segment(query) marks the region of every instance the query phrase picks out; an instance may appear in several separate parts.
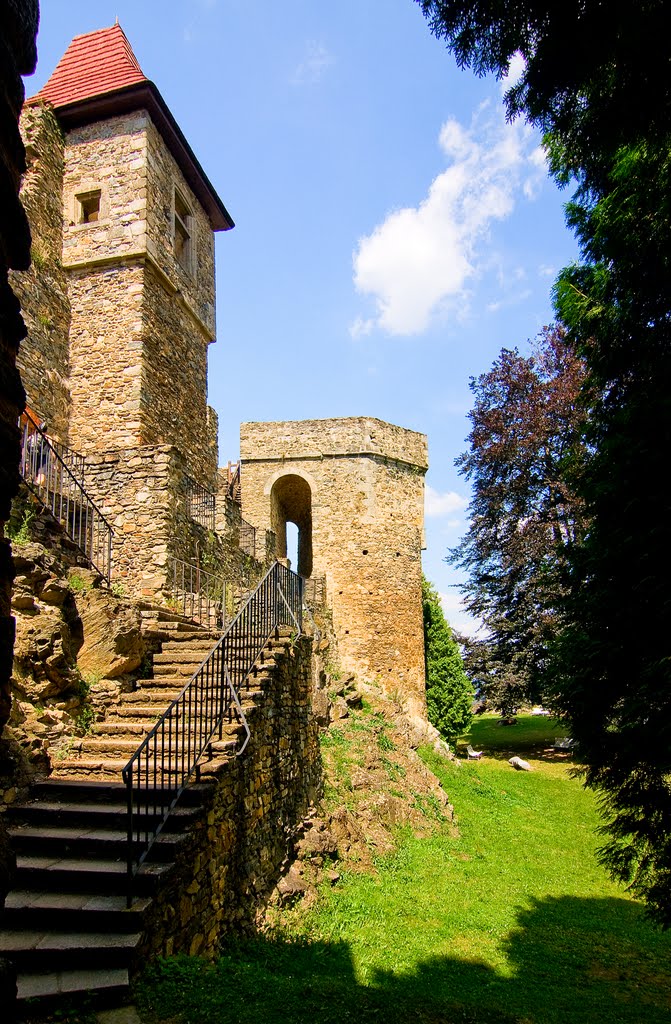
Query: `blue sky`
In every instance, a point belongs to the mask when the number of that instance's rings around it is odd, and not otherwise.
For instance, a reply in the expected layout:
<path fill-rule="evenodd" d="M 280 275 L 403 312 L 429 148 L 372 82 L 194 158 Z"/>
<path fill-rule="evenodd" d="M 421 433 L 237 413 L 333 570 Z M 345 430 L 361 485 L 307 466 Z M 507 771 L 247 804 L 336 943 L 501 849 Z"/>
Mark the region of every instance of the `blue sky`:
<path fill-rule="evenodd" d="M 550 290 L 555 273 L 576 254 L 575 244 L 563 221 L 564 196 L 548 181 L 538 137 L 522 123 L 504 123 L 501 83 L 460 71 L 442 44 L 433 38 L 414 0 L 179 0 L 42 0 L 38 72 L 25 82 L 28 96 L 43 85 L 73 36 L 110 25 L 118 17 L 145 74 L 156 83 L 236 223 L 235 229 L 217 236 L 217 343 L 210 348 L 209 400 L 220 416 L 220 462 L 237 459 L 240 421 L 370 415 L 426 433 L 429 439 L 425 571 L 443 595 L 448 618 L 459 628 L 468 627 L 453 586 L 459 577 L 443 558 L 465 529 L 468 488 L 452 465 L 468 434 L 469 377 L 487 371 L 502 346 L 523 348 L 552 317 Z"/>

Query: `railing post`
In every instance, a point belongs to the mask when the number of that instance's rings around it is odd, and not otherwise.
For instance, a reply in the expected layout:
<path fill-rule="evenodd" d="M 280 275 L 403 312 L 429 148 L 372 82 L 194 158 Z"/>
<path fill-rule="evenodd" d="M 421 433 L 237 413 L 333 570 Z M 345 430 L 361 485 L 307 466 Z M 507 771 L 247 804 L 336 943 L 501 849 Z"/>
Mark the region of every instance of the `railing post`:
<path fill-rule="evenodd" d="M 126 898 L 126 905 L 129 910 L 132 904 L 133 877 L 134 879 L 133 866 L 134 827 L 133 818 L 133 799 L 132 776 L 133 770 L 131 766 L 129 771 L 128 767 L 123 770 L 123 779 L 126 785 L 127 807 L 127 864 L 126 883 L 127 887 Z"/>

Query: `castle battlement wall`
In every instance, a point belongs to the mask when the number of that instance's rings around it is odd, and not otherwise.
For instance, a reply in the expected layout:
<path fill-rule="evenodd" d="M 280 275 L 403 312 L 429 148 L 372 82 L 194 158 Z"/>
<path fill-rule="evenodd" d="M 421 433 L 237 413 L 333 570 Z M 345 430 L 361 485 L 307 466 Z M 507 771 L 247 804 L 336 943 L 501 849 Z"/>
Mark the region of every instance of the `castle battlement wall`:
<path fill-rule="evenodd" d="M 325 457 L 374 455 L 403 462 L 426 470 L 428 466 L 428 449 L 425 435 L 370 417 L 352 417 L 295 421 L 283 421 L 264 423 L 242 423 L 241 428 L 241 451 L 244 461 L 295 459 L 317 459 Z"/>
<path fill-rule="evenodd" d="M 260 528 L 276 532 L 279 556 L 286 555 L 286 524 L 293 521 L 299 528 L 298 572 L 306 576 L 325 576 L 342 666 L 366 678 L 377 678 L 388 691 L 399 690 L 423 707 L 425 683 L 421 597 L 421 551 L 423 543 L 424 477 L 428 463 L 426 436 L 373 418 L 361 417 L 290 422 L 246 423 L 241 426 L 242 495 L 244 517 Z"/>

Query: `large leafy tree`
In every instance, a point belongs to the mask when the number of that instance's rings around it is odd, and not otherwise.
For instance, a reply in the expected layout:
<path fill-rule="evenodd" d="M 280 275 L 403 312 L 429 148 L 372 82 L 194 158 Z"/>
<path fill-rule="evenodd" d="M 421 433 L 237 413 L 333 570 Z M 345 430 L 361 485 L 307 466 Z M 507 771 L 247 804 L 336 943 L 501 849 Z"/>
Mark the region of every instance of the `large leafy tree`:
<path fill-rule="evenodd" d="M 560 638 L 556 647 L 557 705 L 567 718 L 585 761 L 587 782 L 601 793 L 607 839 L 602 856 L 612 871 L 647 901 L 651 914 L 664 926 L 671 925 L 671 648 L 669 625 L 671 577 L 671 491 L 666 480 L 671 426 L 671 214 L 669 188 L 671 141 L 671 40 L 665 26 L 669 7 L 661 0 L 604 5 L 600 0 L 543 3 L 538 0 L 418 0 L 435 33 L 446 40 L 462 65 L 503 76 L 515 51 L 526 59 L 526 72 L 505 97 L 510 115 L 522 114 L 544 130 L 556 180 L 578 186 L 567 213 L 581 245 L 581 262 L 561 273 L 555 292 L 557 310 L 585 358 L 593 394 L 588 437 L 590 454 L 576 482 L 592 525 L 571 559 Z"/>
<path fill-rule="evenodd" d="M 453 742 L 468 728 L 472 715 L 473 688 L 464 671 L 461 653 L 443 613 L 438 593 L 427 580 L 423 578 L 422 593 L 426 670 L 427 681 L 426 686 L 427 712 L 429 720 L 439 731 L 446 741 Z"/>
<path fill-rule="evenodd" d="M 563 592 L 566 555 L 584 532 L 583 502 L 567 482 L 569 468 L 584 458 L 581 430 L 585 416 L 579 397 L 585 366 L 566 341 L 563 330 L 545 327 L 529 356 L 504 348 L 490 370 L 469 382 L 474 396 L 468 450 L 457 459 L 457 466 L 472 485 L 469 529 L 459 546 L 451 552 L 451 560 L 468 573 L 464 588 L 470 613 L 484 621 L 489 636 L 483 643 L 483 686 L 494 706 L 508 716 L 524 698 L 539 699 L 545 682 L 548 648 L 557 633 L 557 605 Z"/>

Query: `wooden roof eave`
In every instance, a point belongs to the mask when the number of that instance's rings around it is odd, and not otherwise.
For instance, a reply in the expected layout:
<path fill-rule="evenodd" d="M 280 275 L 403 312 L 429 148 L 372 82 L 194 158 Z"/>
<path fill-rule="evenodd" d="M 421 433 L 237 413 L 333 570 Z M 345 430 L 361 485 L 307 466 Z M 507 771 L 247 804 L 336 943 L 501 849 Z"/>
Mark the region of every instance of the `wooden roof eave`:
<path fill-rule="evenodd" d="M 67 104 L 54 106 L 54 110 L 63 129 L 68 130 L 100 120 L 140 109 L 147 111 L 195 195 L 208 216 L 213 231 L 228 230 L 234 227 L 234 222 L 208 178 L 167 105 L 153 82 L 147 80 Z M 38 95 L 33 101 L 41 100 Z"/>

